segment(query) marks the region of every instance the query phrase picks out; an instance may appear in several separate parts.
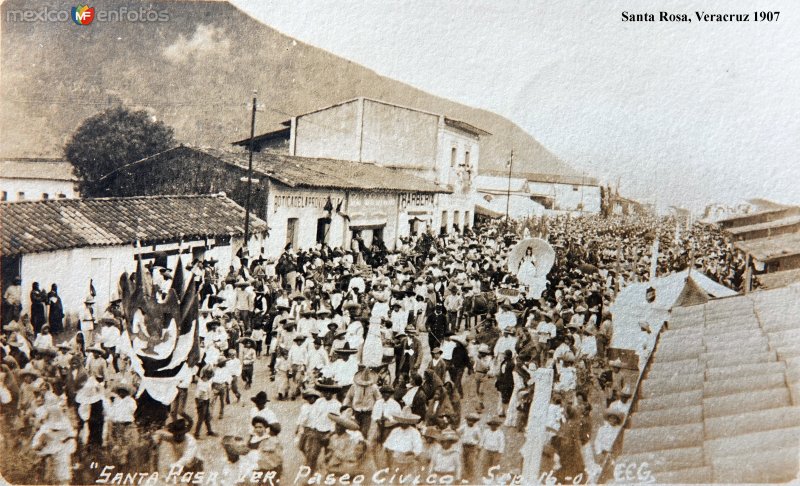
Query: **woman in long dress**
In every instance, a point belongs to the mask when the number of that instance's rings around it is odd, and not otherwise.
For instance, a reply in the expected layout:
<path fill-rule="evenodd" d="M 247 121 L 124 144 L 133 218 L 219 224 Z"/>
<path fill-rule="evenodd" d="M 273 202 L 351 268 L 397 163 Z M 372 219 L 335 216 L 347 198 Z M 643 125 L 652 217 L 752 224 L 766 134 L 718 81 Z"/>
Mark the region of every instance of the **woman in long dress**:
<path fill-rule="evenodd" d="M 535 261 L 531 247 L 528 247 L 520 263 L 517 273 L 517 278 L 522 285 L 529 286 L 534 284 L 536 277 L 536 272 Z"/>
<path fill-rule="evenodd" d="M 539 299 L 547 284 L 546 276 L 537 276 L 537 269 L 535 265 L 535 257 L 534 259 L 532 248 L 528 247 L 523 257 L 518 269 L 517 276 L 519 282 L 527 288 L 526 296 L 530 299 Z"/>
<path fill-rule="evenodd" d="M 504 425 L 512 428 L 517 426 L 517 422 L 519 419 L 520 413 L 518 409 L 520 401 L 519 392 L 526 386 L 525 379 L 519 368 L 515 367 L 513 371 L 513 387 L 506 411 L 506 415 Z"/>
<path fill-rule="evenodd" d="M 375 316 L 370 318 L 366 337 L 363 344 L 361 360 L 361 364 L 371 368 L 376 368 L 382 365 L 383 357 L 382 324 L 380 317 Z"/>

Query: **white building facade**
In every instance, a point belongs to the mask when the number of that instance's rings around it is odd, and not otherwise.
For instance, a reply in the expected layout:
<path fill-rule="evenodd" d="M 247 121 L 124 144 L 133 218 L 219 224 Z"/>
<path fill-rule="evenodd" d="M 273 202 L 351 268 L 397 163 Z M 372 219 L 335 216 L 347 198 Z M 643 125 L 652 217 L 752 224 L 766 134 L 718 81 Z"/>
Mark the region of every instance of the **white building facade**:
<path fill-rule="evenodd" d="M 72 165 L 68 162 L 58 159 L 22 158 L 7 158 L 0 160 L 0 201 L 10 202 L 55 199 L 76 198 L 80 197 L 78 186 L 79 179 L 75 174 Z"/>
<path fill-rule="evenodd" d="M 301 187 L 290 187 L 273 181 L 271 187 L 267 211 L 270 234 L 266 242 L 266 255 L 273 257 L 280 255 L 289 244 L 296 249 L 307 249 L 319 244 L 325 244 L 332 248 L 349 248 L 354 237 L 359 236 L 367 247 L 380 239 L 390 250 L 397 246 L 400 238 L 420 233 L 426 230 L 433 220 L 434 214 L 432 208 L 436 206 L 437 200 L 447 194 L 431 192 L 417 192 L 405 190 L 375 191 L 360 189 L 332 189 Z"/>
<path fill-rule="evenodd" d="M 226 272 L 229 266 L 237 262 L 236 254 L 243 245 L 243 208 L 221 195 L 201 196 L 156 196 L 136 198 L 109 198 L 74 200 L 31 201 L 0 204 L 0 243 L 2 247 L 2 292 L 17 277 L 21 278 L 23 314 L 30 311 L 29 295 L 33 282 L 38 282 L 42 290 L 49 291 L 52 284 L 57 284 L 66 315 L 74 316 L 81 308 L 91 285 L 95 290 L 96 309 L 104 310 L 117 289 L 120 275 L 135 271 L 138 257 L 145 263 L 159 260 L 173 270 L 180 254 L 184 266 L 194 259 L 205 260 L 215 259 L 218 270 Z M 266 223 L 252 216 L 249 249 L 256 254 L 264 246 Z M 39 227 L 32 228 L 28 221 L 33 214 L 42 215 Z"/>
<path fill-rule="evenodd" d="M 373 163 L 386 167 L 395 168 L 409 174 L 435 183 L 452 193 L 436 195 L 433 201 L 435 207 L 428 221 L 423 213 L 418 221 L 437 230 L 446 232 L 457 231 L 472 226 L 474 219 L 473 196 L 475 192 L 473 179 L 477 174 L 480 156 L 480 137 L 490 133 L 463 122 L 440 115 L 367 98 L 359 98 L 291 118 L 290 155 L 339 159 Z M 411 201 L 412 213 L 422 207 L 419 201 Z"/>

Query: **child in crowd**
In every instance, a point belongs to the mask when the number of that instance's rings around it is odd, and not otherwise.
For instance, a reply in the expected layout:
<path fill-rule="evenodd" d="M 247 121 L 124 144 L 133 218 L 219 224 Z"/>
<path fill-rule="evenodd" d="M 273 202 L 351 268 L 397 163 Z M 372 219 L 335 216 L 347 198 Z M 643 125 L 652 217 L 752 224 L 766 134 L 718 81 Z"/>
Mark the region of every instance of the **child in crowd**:
<path fill-rule="evenodd" d="M 482 433 L 480 426 L 478 424 L 481 416 L 476 413 L 471 413 L 466 416 L 465 422 L 458 431 L 461 436 L 462 461 L 463 475 L 464 479 L 471 482 L 475 480 L 475 475 L 478 463 L 479 453 L 479 446 L 481 441 Z"/>
<path fill-rule="evenodd" d="M 257 356 L 257 352 L 254 348 L 254 342 L 252 338 L 242 338 L 243 347 L 241 353 L 241 360 L 242 368 L 241 377 L 246 389 L 250 389 L 253 380 L 254 364 Z"/>
<path fill-rule="evenodd" d="M 503 431 L 498 429 L 503 422 L 499 417 L 494 417 L 487 422 L 487 424 L 491 430 L 483 431 L 479 445 L 481 456 L 481 463 L 480 474 L 486 474 L 491 467 L 500 465 L 502 455 L 505 451 L 505 436 Z"/>
<path fill-rule="evenodd" d="M 211 379 L 214 374 L 213 370 L 209 368 L 204 368 L 201 372 L 195 391 L 195 400 L 197 412 L 197 423 L 195 431 L 195 436 L 199 439 L 202 424 L 206 425 L 207 432 L 209 436 L 217 435 L 212 431 L 211 424 L 211 414 L 210 405 L 212 394 L 212 388 Z"/>

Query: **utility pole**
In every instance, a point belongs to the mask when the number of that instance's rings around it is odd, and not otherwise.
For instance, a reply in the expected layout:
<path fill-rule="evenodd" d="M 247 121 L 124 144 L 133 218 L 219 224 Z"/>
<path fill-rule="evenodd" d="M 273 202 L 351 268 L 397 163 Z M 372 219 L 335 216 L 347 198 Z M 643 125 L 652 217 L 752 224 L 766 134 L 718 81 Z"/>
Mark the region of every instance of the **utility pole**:
<path fill-rule="evenodd" d="M 513 164 L 513 150 L 512 148 L 510 156 L 508 176 L 507 194 L 506 215 L 506 223 L 508 226 L 509 220 L 509 206 L 510 202 L 511 182 L 511 176 Z"/>
<path fill-rule="evenodd" d="M 252 185 L 252 170 L 254 146 L 254 137 L 257 103 L 257 91 L 253 90 L 251 121 L 249 147 L 248 173 L 247 178 L 247 186 L 244 227 L 244 248 L 246 252 L 249 245 L 249 227 Z"/>

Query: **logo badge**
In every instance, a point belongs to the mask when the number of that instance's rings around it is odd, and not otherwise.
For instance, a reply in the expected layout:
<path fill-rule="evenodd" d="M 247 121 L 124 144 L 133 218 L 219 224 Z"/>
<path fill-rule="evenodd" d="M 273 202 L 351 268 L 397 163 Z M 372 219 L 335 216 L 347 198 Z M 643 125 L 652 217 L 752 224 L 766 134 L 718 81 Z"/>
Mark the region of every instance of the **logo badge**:
<path fill-rule="evenodd" d="M 91 24 L 95 17 L 95 9 L 86 5 L 78 5 L 77 7 L 73 7 L 71 11 L 73 21 L 78 25 L 86 25 Z"/>

